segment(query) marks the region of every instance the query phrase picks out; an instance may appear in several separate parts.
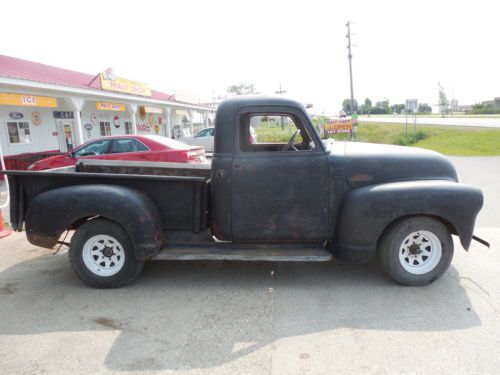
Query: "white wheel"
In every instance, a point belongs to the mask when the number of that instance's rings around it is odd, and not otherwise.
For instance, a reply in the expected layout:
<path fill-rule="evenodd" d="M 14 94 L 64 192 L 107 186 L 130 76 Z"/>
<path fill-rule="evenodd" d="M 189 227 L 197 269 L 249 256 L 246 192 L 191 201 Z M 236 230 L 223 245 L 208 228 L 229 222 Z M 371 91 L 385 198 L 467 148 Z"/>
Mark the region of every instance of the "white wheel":
<path fill-rule="evenodd" d="M 423 230 L 410 233 L 402 242 L 399 251 L 399 260 L 403 268 L 410 273 L 416 275 L 426 274 L 434 269 L 439 263 L 442 256 L 442 247 L 439 238 L 432 232 Z"/>
<path fill-rule="evenodd" d="M 123 267 L 125 263 L 125 252 L 120 242 L 114 237 L 107 235 L 95 235 L 86 241 L 83 247 L 82 255 L 85 266 L 95 275 L 103 277 L 108 277 L 117 274 Z"/>
<path fill-rule="evenodd" d="M 446 272 L 452 261 L 454 249 L 450 231 L 443 223 L 433 218 L 422 216 L 415 216 L 400 220 L 389 227 L 379 241 L 378 250 L 379 259 L 385 272 L 396 281 L 404 285 L 419 286 L 428 284 L 438 279 Z"/>

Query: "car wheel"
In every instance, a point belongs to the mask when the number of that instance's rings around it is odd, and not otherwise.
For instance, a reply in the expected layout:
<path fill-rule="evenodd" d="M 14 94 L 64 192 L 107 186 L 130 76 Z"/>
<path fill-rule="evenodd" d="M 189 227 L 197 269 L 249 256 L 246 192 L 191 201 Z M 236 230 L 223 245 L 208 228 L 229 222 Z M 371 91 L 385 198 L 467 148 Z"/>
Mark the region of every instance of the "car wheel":
<path fill-rule="evenodd" d="M 136 259 L 131 241 L 126 231 L 118 223 L 104 219 L 98 218 L 86 222 L 78 228 L 71 241 L 69 249 L 69 258 L 72 267 L 81 280 L 91 286 L 98 288 L 116 288 L 125 286 L 131 283 L 141 272 L 144 262 Z"/>
<path fill-rule="evenodd" d="M 426 285 L 440 278 L 450 266 L 454 250 L 452 237 L 448 229 L 438 220 L 427 217 L 411 217 L 398 222 L 389 227 L 380 240 L 378 248 L 378 254 L 380 262 L 385 272 L 393 279 L 402 285 L 415 286 Z"/>

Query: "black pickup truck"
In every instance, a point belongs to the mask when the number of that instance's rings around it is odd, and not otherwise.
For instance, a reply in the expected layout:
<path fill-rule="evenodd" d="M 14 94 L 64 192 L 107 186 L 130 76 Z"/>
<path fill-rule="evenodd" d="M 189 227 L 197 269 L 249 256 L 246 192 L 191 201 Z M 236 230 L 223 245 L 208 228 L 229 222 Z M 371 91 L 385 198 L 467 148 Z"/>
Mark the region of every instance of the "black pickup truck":
<path fill-rule="evenodd" d="M 16 230 L 25 228 L 29 242 L 49 249 L 61 243 L 69 244 L 70 263 L 80 278 L 94 287 L 108 288 L 125 286 L 139 275 L 145 261 L 153 259 L 188 260 L 328 261 L 334 258 L 362 263 L 377 255 L 385 271 L 397 282 L 407 285 L 425 285 L 441 277 L 450 265 L 454 249 L 451 235 L 457 235 L 463 247 L 468 249 L 472 240 L 475 219 L 484 202 L 481 190 L 458 182 L 456 171 L 450 162 L 440 154 L 422 149 L 363 143 L 322 140 L 301 104 L 281 97 L 241 96 L 222 102 L 217 111 L 215 125 L 215 149 L 211 166 L 200 166 L 90 161 L 78 164 L 74 170 L 41 172 L 5 171 L 10 183 L 12 227 Z M 269 133 L 283 131 L 289 135 L 289 142 L 256 142 L 251 135 L 252 127 Z M 67 230 L 75 230 L 70 243 L 60 240 Z"/>

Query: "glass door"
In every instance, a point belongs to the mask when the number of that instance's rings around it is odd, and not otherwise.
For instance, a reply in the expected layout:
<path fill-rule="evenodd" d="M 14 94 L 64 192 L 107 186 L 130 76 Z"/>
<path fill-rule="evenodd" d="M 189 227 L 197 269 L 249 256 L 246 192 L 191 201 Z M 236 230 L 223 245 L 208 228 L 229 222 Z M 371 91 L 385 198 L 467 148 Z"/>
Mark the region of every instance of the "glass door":
<path fill-rule="evenodd" d="M 63 152 L 71 151 L 74 147 L 73 129 L 74 125 L 74 120 L 63 119 L 65 120 L 57 120 L 59 140 L 60 151 Z"/>

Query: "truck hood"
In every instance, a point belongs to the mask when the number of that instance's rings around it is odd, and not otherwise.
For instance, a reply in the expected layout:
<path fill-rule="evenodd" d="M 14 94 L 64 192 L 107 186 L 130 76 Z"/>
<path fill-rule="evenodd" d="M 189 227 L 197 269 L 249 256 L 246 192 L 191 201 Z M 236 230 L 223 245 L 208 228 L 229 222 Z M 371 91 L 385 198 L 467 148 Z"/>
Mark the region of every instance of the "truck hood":
<path fill-rule="evenodd" d="M 345 151 L 344 157 L 345 161 L 346 177 L 349 184 L 354 187 L 391 182 L 413 180 L 447 180 L 458 182 L 457 174 L 454 167 L 449 160 L 439 153 L 425 149 L 399 146 L 353 142 L 336 142 L 328 147 L 340 147 L 339 143 L 344 143 Z"/>

